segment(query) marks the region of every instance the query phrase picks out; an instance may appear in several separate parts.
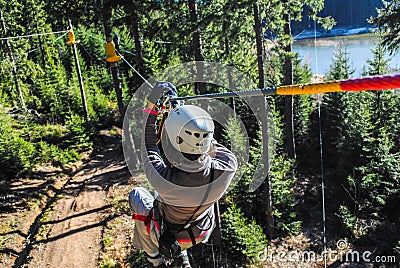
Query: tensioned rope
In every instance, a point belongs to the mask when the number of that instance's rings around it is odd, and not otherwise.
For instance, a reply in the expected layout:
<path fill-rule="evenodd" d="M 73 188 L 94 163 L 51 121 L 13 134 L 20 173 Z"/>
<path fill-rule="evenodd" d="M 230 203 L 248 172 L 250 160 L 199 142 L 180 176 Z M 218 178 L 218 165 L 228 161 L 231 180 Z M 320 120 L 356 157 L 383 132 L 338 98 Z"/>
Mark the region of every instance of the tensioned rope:
<path fill-rule="evenodd" d="M 326 222 L 326 218 L 325 195 L 325 180 L 324 173 L 323 150 L 323 146 L 322 125 L 321 112 L 321 108 L 323 97 L 319 93 L 317 97 L 318 99 L 318 117 L 319 135 L 320 157 L 320 161 L 321 183 L 321 188 L 322 208 L 322 212 L 323 234 L 323 250 L 324 268 L 327 268 L 327 243 Z M 318 58 L 317 35 L 317 26 L 316 20 L 314 17 L 314 48 L 315 58 L 316 70 L 317 76 L 319 73 L 318 62 Z"/>
<path fill-rule="evenodd" d="M 24 52 L 17 54 L 15 54 L 13 55 L 17 57 L 17 60 L 21 55 L 25 55 L 33 52 L 39 49 L 41 47 L 37 47 L 35 48 L 34 48 L 26 52 Z M 64 31 L 66 32 L 62 35 L 56 38 L 55 40 L 46 42 L 48 44 L 57 42 L 58 40 L 62 38 L 69 33 L 67 32 L 69 31 Z M 52 33 L 47 33 L 50 34 Z"/>
<path fill-rule="evenodd" d="M 69 30 L 65 30 L 63 31 L 58 31 L 45 33 L 31 34 L 27 35 L 17 36 L 4 37 L 0 38 L 0 40 L 15 39 L 27 38 L 28 37 L 39 36 L 55 34 L 64 33 L 68 33 Z"/>
<path fill-rule="evenodd" d="M 143 81 L 151 87 L 149 88 L 153 88 L 153 85 L 144 77 L 127 61 L 117 49 L 114 50 L 118 53 L 118 54 L 122 56 L 121 58 Z M 91 37 L 104 43 L 105 43 L 104 40 L 101 39 L 95 36 L 88 33 L 84 33 Z M 131 52 L 130 54 L 132 54 Z"/>
<path fill-rule="evenodd" d="M 278 95 L 293 95 L 312 94 L 336 92 L 354 92 L 372 90 L 383 90 L 400 89 L 400 74 L 395 74 L 393 75 L 389 75 L 373 76 L 361 78 L 326 82 L 311 84 L 306 84 L 292 85 L 259 89 L 244 90 L 238 91 L 218 93 L 198 95 L 194 96 L 187 96 L 172 98 L 178 100 L 202 99 L 217 98 L 243 97 Z"/>
<path fill-rule="evenodd" d="M 318 100 L 318 118 L 319 134 L 320 156 L 320 162 L 321 182 L 321 186 L 322 206 L 322 210 L 323 232 L 323 251 L 324 267 L 326 268 L 327 266 L 327 246 L 326 225 L 326 219 L 325 198 L 325 181 L 324 172 L 323 151 L 323 143 L 322 130 L 321 109 L 322 97 L 321 95 L 321 99 Z"/>
<path fill-rule="evenodd" d="M 150 86 L 150 88 L 153 88 L 153 85 L 145 78 L 127 61 L 124 57 L 122 57 L 123 61 L 137 74 L 140 78 Z"/>
<path fill-rule="evenodd" d="M 316 74 L 319 75 L 318 60 L 318 55 L 317 38 L 317 28 L 316 30 L 317 23 L 315 17 L 314 20 L 314 48 L 315 58 L 316 70 Z"/>

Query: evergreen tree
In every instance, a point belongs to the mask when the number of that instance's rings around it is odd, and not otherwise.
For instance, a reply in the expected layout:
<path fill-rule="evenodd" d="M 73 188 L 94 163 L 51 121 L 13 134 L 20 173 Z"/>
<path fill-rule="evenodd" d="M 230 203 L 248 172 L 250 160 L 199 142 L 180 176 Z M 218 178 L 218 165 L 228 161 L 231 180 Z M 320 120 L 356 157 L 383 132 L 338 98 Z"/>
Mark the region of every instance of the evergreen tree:
<path fill-rule="evenodd" d="M 359 212 L 361 217 L 365 217 L 373 213 L 382 214 L 388 201 L 396 198 L 399 194 L 397 184 L 400 177 L 399 150 L 396 146 L 399 128 L 399 120 L 396 115 L 399 112 L 398 99 L 392 91 L 360 92 L 359 104 L 364 106 L 364 111 L 358 127 L 364 130 L 362 137 L 361 163 L 356 169 L 355 175 L 350 177 L 350 187 L 359 198 Z M 385 49 L 379 41 L 373 50 L 373 58 L 367 60 L 367 65 L 364 69 L 364 75 L 381 75 L 387 73 L 389 60 L 384 59 Z"/>
<path fill-rule="evenodd" d="M 323 125 L 322 127 L 324 144 L 324 148 L 326 163 L 326 167 L 338 170 L 342 178 L 346 175 L 349 170 L 356 159 L 349 157 L 352 153 L 357 152 L 357 148 L 354 148 L 352 144 L 348 144 L 349 141 L 347 137 L 351 136 L 351 127 L 350 120 L 353 109 L 352 108 L 354 96 L 344 93 L 335 92 L 324 95 L 324 102 L 321 108 L 322 109 L 321 113 L 323 118 Z M 327 80 L 335 80 L 348 79 L 354 71 L 351 68 L 347 51 L 343 46 L 339 45 L 334 53 L 333 60 L 327 75 Z"/>
<path fill-rule="evenodd" d="M 336 48 L 334 53 L 333 56 L 332 63 L 330 66 L 329 71 L 327 75 L 327 80 L 339 80 L 351 78 L 351 76 L 354 72 L 356 70 L 352 69 L 350 60 L 349 55 L 347 51 L 347 48 L 341 44 L 339 44 Z"/>
<path fill-rule="evenodd" d="M 378 10 L 378 16 L 372 19 L 372 22 L 379 27 L 384 31 L 383 41 L 383 45 L 388 47 L 389 50 L 393 53 L 398 50 L 400 41 L 400 0 L 394 0 L 392 1 L 383 1 L 384 7 Z"/>
<path fill-rule="evenodd" d="M 371 50 L 373 57 L 372 59 L 368 59 L 366 60 L 367 66 L 364 66 L 363 69 L 362 75 L 365 76 L 381 75 L 389 73 L 388 72 L 390 59 L 385 59 L 386 50 L 383 45 L 380 36 L 379 39 L 375 44 L 375 48 Z"/>

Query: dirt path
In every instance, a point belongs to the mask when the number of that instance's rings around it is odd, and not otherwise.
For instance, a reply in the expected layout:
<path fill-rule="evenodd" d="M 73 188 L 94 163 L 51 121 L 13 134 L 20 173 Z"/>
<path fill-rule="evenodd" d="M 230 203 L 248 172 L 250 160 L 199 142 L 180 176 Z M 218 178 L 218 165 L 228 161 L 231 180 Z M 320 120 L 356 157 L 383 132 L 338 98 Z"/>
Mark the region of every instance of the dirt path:
<path fill-rule="evenodd" d="M 38 232 L 34 246 L 29 255 L 29 260 L 23 267 L 72 267 L 84 267 L 89 268 L 94 267 L 98 267 L 99 257 L 102 246 L 102 230 L 106 223 L 114 216 L 109 214 L 110 206 L 106 199 L 109 187 L 119 178 L 129 176 L 129 172 L 126 168 L 121 154 L 111 147 L 105 150 L 98 152 L 89 162 L 85 164 L 81 170 L 68 181 L 55 204 L 43 217 L 41 228 Z"/>

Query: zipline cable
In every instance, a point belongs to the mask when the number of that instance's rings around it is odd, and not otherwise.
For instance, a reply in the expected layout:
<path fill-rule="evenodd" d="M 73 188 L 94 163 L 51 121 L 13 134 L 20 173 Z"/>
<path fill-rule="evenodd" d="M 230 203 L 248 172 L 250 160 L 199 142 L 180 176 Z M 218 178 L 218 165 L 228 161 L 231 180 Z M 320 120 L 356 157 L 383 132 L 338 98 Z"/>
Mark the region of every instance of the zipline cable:
<path fill-rule="evenodd" d="M 53 43 L 54 43 L 68 34 L 69 30 L 67 31 L 65 31 L 65 33 L 59 37 L 54 40 Z"/>
<path fill-rule="evenodd" d="M 323 143 L 322 130 L 321 109 L 321 105 L 323 96 L 317 96 L 321 98 L 318 101 L 318 116 L 319 134 L 320 156 L 320 164 L 321 180 L 321 184 L 322 206 L 322 210 L 323 232 L 323 248 L 324 268 L 328 267 L 327 266 L 327 251 L 326 253 L 327 247 L 326 226 L 326 220 L 325 199 L 325 183 L 324 172 L 323 151 Z"/>
<path fill-rule="evenodd" d="M 318 116 L 319 134 L 320 156 L 320 163 L 321 181 L 321 185 L 322 207 L 322 211 L 323 233 L 323 250 L 324 268 L 327 268 L 327 245 L 326 222 L 326 218 L 325 195 L 325 179 L 324 174 L 323 151 L 323 143 L 322 130 L 321 109 L 321 105 L 324 97 L 320 94 L 317 95 L 318 103 Z M 317 76 L 319 74 L 318 67 L 318 58 L 317 41 L 317 37 L 316 20 L 314 17 L 314 44 L 315 60 Z"/>
<path fill-rule="evenodd" d="M 66 32 L 62 35 L 58 37 L 53 41 L 46 42 L 47 44 L 51 43 L 53 44 L 68 34 L 69 31 L 64 31 Z M 29 51 L 23 54 L 28 54 L 35 51 L 39 49 L 41 47 L 36 47 L 36 48 Z"/>
<path fill-rule="evenodd" d="M 17 59 L 21 58 L 19 57 L 23 55 L 28 55 L 28 54 L 33 52 L 39 49 L 39 47 L 37 47 L 35 48 L 30 50 L 26 52 L 18 53 L 20 54 L 15 54 L 13 55 L 17 57 Z M 46 42 L 47 44 L 51 43 L 53 44 L 57 41 L 62 38 L 66 35 L 67 35 L 69 31 L 65 31 L 65 33 L 57 38 L 53 41 Z M 6 38 L 0 38 L 1 39 L 8 39 Z M 50 33 L 45 33 L 48 34 L 52 34 Z M 56 33 L 58 33 L 57 31 Z"/>
<path fill-rule="evenodd" d="M 318 64 L 318 55 L 317 42 L 317 38 L 316 21 L 314 17 L 314 48 L 315 58 L 316 70 L 316 74 L 319 75 Z"/>
<path fill-rule="evenodd" d="M 153 85 L 145 78 L 129 63 L 117 49 L 114 50 L 118 53 L 118 54 L 122 56 L 123 61 L 135 72 L 142 80 L 150 86 L 150 88 L 153 88 Z M 107 43 L 103 40 L 95 36 L 88 33 L 84 33 L 87 35 L 104 43 Z"/>
<path fill-rule="evenodd" d="M 123 61 L 139 76 L 143 81 L 149 85 L 151 89 L 153 89 L 153 85 L 145 78 L 127 61 L 124 57 L 122 57 Z M 118 51 L 117 52 L 120 54 Z"/>
<path fill-rule="evenodd" d="M 290 95 L 313 94 L 335 92 L 354 92 L 370 90 L 388 90 L 400 88 L 400 74 L 375 76 L 353 79 L 325 82 L 312 84 L 294 85 L 282 86 L 275 88 L 275 87 L 227 92 L 207 94 L 192 96 L 175 97 L 171 99 L 178 100 L 205 99 L 213 99 L 235 97 L 248 97 L 257 96 L 280 95 Z"/>
<path fill-rule="evenodd" d="M 4 37 L 0 38 L 0 40 L 18 39 L 30 37 L 37 36 L 49 35 L 54 34 L 64 33 L 68 33 L 69 29 L 68 31 L 63 30 L 65 31 L 60 31 L 44 33 L 33 34 L 18 36 Z"/>

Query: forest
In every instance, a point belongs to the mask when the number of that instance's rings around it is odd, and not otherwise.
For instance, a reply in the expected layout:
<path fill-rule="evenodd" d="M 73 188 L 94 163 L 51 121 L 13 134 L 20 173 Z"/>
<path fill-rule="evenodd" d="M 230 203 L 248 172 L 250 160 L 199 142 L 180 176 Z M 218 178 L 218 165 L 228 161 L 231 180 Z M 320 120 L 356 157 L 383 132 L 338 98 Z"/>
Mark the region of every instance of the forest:
<path fill-rule="evenodd" d="M 368 21 L 371 17 L 377 17 L 377 9 L 383 8 L 383 2 L 380 0 L 372 0 L 368 1 L 362 0 L 352 0 L 348 1 L 338 0 L 336 1 L 325 1 L 324 8 L 318 14 L 323 17 L 328 16 L 332 16 L 335 20 L 336 24 L 335 27 L 349 27 L 372 26 Z M 312 17 L 310 13 L 308 8 L 304 8 L 302 15 L 302 20 L 298 22 L 293 22 L 293 32 L 296 33 L 300 32 L 305 29 L 308 29 L 313 27 Z"/>
<path fill-rule="evenodd" d="M 131 247 L 134 224 L 129 215 L 128 194 L 133 185 L 147 185 L 142 173 L 129 173 L 122 158 L 124 137 L 122 127 L 125 110 L 135 93 L 148 79 L 170 67 L 193 61 L 217 62 L 234 68 L 249 78 L 259 88 L 349 79 L 353 72 L 345 46 L 338 44 L 329 72 L 316 78 L 291 48 L 294 39 L 290 27 L 312 17 L 323 28 L 370 23 L 378 28 L 372 58 L 365 62 L 363 76 L 388 75 L 400 72 L 389 68 L 385 53 L 399 53 L 400 1 L 275 0 L 263 1 L 194 1 L 150 1 L 72 0 L 66 1 L 22 0 L 0 0 L 1 43 L 0 91 L 0 263 L 5 267 L 51 267 L 38 262 L 46 245 L 87 230 L 99 230 L 90 267 L 149 267 L 142 252 Z M 269 145 L 260 123 L 243 100 L 237 99 L 223 99 L 224 103 L 233 109 L 243 122 L 249 136 L 249 159 L 239 167 L 242 178 L 220 201 L 220 235 L 208 245 L 193 248 L 191 254 L 195 267 L 380 267 L 399 267 L 400 255 L 400 94 L 398 90 L 343 92 L 309 95 L 265 96 L 275 128 L 267 179 L 254 191 L 248 190 L 264 147 Z M 56 216 L 63 199 L 99 193 L 102 207 L 79 211 L 75 201 L 69 206 L 77 213 Z M 238 121 L 233 116 L 226 127 L 217 126 L 217 139 L 227 146 L 243 146 L 243 134 L 239 130 Z M 86 215 L 101 212 L 92 225 L 52 236 L 57 229 L 48 225 Z M 226 92 L 226 88 L 204 83 L 193 83 L 177 87 L 179 96 Z M 269 254 L 293 252 L 315 252 L 317 259 L 290 263 L 265 256 Z M 343 260 L 349 252 L 370 253 L 369 260 Z M 121 166 L 121 171 L 113 169 L 109 176 L 102 175 L 101 167 L 110 163 Z M 98 186 L 88 178 L 76 179 L 87 174 L 100 178 Z M 112 44 L 117 54 L 106 53 L 106 44 Z M 264 39 L 271 30 L 277 37 L 273 40 Z M 71 255 L 65 267 L 75 263 Z M 108 59 L 119 55 L 123 57 L 114 62 Z M 327 252 L 333 252 L 334 259 L 327 259 Z M 73 238 L 77 244 L 81 237 Z"/>

